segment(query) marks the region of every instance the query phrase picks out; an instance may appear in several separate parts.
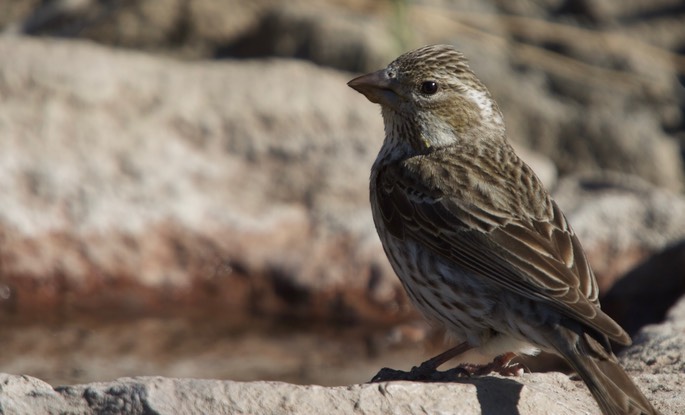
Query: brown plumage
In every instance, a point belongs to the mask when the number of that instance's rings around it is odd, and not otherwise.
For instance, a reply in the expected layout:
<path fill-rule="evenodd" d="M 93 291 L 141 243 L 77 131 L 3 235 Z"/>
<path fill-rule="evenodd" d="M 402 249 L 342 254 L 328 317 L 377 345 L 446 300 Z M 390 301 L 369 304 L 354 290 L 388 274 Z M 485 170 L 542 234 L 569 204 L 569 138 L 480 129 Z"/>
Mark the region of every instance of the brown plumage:
<path fill-rule="evenodd" d="M 349 85 L 382 107 L 386 137 L 371 172 L 370 193 L 374 222 L 387 255 L 414 305 L 429 319 L 442 325 L 464 343 L 399 377 L 405 379 L 421 378 L 457 354 L 476 346 L 486 354 L 508 356 L 498 361 L 505 366 L 516 352 L 533 354 L 540 349 L 562 356 L 586 383 L 604 414 L 657 413 L 618 363 L 608 341 L 629 345 L 630 339 L 623 329 L 600 309 L 595 278 L 576 235 L 533 171 L 516 155 L 506 139 L 502 114 L 491 96 L 469 68 L 463 56 L 449 45 L 426 46 L 401 56 L 384 69 L 349 81 Z M 376 379 L 389 379 L 387 372 Z"/>

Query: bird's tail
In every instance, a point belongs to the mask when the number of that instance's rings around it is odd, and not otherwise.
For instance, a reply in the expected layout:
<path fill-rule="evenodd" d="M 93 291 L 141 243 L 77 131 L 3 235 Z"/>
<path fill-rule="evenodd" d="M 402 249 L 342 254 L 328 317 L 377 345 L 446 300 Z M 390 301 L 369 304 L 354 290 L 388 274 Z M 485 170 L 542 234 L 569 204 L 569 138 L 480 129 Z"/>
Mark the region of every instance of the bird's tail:
<path fill-rule="evenodd" d="M 570 348 L 561 347 L 557 349 L 587 385 L 604 415 L 647 414 L 660 414 L 651 404 L 625 371 L 619 364 L 614 354 L 586 333 L 577 337 L 576 347 Z"/>

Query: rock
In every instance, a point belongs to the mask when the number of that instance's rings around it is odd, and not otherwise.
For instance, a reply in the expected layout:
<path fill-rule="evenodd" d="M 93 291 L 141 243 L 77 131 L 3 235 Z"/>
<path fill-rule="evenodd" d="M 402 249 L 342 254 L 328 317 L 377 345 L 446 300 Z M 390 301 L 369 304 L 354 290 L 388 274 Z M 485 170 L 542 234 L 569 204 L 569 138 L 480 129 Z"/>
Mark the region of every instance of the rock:
<path fill-rule="evenodd" d="M 483 73 L 483 80 L 499 103 L 505 116 L 509 135 L 512 140 L 547 156 L 555 163 L 561 176 L 577 174 L 583 175 L 611 171 L 634 175 L 660 187 L 680 191 L 683 187 L 683 160 L 679 149 L 683 143 L 678 141 L 681 103 L 673 92 L 682 87 L 673 84 L 676 75 L 667 68 L 660 69 L 655 77 L 661 80 L 653 85 L 635 86 L 596 79 L 590 84 L 591 74 L 576 80 L 562 73 L 516 73 L 509 67 L 512 63 L 503 62 L 492 69 L 480 70 L 489 63 L 477 63 L 486 60 L 497 62 L 497 58 L 480 57 L 472 66 L 478 75 Z M 528 62 L 532 67 L 536 62 Z"/>
<path fill-rule="evenodd" d="M 383 67 L 401 53 L 385 24 L 374 19 L 361 19 L 358 14 L 340 12 L 328 7 L 312 8 L 308 5 L 299 7 L 286 3 L 264 13 L 259 22 L 252 30 L 218 48 L 215 57 L 260 57 L 271 56 L 290 57 L 309 60 L 318 64 L 355 72 L 370 72 Z"/>
<path fill-rule="evenodd" d="M 504 378 L 491 376 L 454 383 L 418 383 L 402 382 L 356 385 L 329 388 L 313 385 L 304 386 L 275 382 L 240 382 L 193 379 L 179 379 L 156 377 L 124 378 L 109 382 L 59 387 L 54 389 L 37 379 L 4 374 L 0 376 L 0 405 L 5 412 L 19 415 L 33 413 L 40 410 L 52 413 L 61 412 L 103 414 L 114 413 L 141 414 L 145 413 L 170 414 L 184 413 L 189 414 L 269 413 L 298 414 L 324 413 L 331 414 L 397 414 L 432 413 L 451 414 L 518 413 L 525 415 L 556 413 L 561 414 L 593 413 L 598 409 L 584 386 L 559 373 L 544 374 L 527 374 L 517 378 Z M 677 375 L 652 375 L 646 380 L 638 379 L 649 398 L 656 394 L 653 390 L 660 387 L 659 394 L 672 385 Z M 685 402 L 669 402 L 668 409 L 677 412 L 685 409 Z M 663 407 L 656 401 L 657 408 Z"/>
<path fill-rule="evenodd" d="M 658 390 L 653 399 L 661 404 L 660 409 L 664 414 L 678 414 L 683 412 L 685 400 L 680 392 L 685 388 L 685 379 L 682 375 L 685 371 L 685 296 L 681 298 L 668 312 L 665 322 L 644 327 L 634 339 L 633 345 L 621 354 L 620 360 L 627 370 L 634 373 L 650 373 L 654 375 L 642 375 L 640 379 L 646 381 L 640 385 Z M 660 386 L 658 380 L 664 376 L 668 376 L 671 380 Z"/>
<path fill-rule="evenodd" d="M 628 370 L 645 373 L 664 374 L 681 374 L 685 372 L 685 295 L 670 309 L 664 322 L 660 324 L 650 325 L 642 328 L 634 340 L 634 344 L 622 354 L 622 362 Z"/>
<path fill-rule="evenodd" d="M 272 0 L 257 0 L 248 4 L 240 1 L 184 0 L 162 0 L 109 4 L 91 0 L 68 0 L 45 2 L 28 1 L 7 5 L 7 13 L 0 17 L 0 27 L 6 33 L 88 39 L 107 45 L 137 49 L 194 59 L 211 57 L 217 47 L 249 30 L 261 14 L 277 3 Z"/>
<path fill-rule="evenodd" d="M 202 305 L 261 313 L 339 319 L 388 318 L 388 307 L 395 309 L 403 301 L 376 236 L 368 205 L 368 173 L 383 136 L 380 116 L 345 85 L 350 76 L 300 61 L 238 62 L 185 64 L 125 51 L 116 52 L 90 43 L 8 37 L 0 38 L 0 53 L 14 58 L 0 62 L 1 117 L 0 170 L 0 256 L 3 291 L 11 294 L 0 306 L 16 315 L 36 307 L 86 311 L 116 304 L 136 312 Z"/>
<path fill-rule="evenodd" d="M 77 402 L 70 402 L 66 399 L 50 385 L 36 378 L 27 376 L 11 375 L 2 373 L 0 376 L 0 410 L 2 413 L 23 414 L 33 414 L 41 412 L 46 413 L 89 413 L 88 405 L 82 405 Z"/>
<path fill-rule="evenodd" d="M 654 187 L 636 177 L 619 174 L 606 174 L 569 177 L 562 179 L 554 192 L 554 196 L 579 238 L 587 254 L 591 265 L 597 277 L 601 292 L 606 293 L 613 283 L 644 260 L 671 245 L 676 244 L 685 238 L 685 198 L 680 194 Z"/>
<path fill-rule="evenodd" d="M 620 278 L 602 298 L 602 309 L 613 318 L 631 335 L 636 333 L 638 329 L 649 324 L 654 324 L 663 321 L 667 311 L 681 298 L 685 296 L 685 240 L 682 240 L 651 256 Z"/>

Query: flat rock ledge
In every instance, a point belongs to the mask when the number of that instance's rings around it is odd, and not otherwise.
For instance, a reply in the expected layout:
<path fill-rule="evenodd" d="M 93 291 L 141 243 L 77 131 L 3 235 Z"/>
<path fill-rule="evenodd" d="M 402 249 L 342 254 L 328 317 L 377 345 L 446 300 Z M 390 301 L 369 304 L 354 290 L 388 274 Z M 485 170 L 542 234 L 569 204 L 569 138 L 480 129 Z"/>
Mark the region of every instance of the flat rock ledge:
<path fill-rule="evenodd" d="M 123 378 L 110 382 L 54 387 L 36 378 L 20 375 L 0 374 L 0 414 L 316 414 L 551 414 L 597 414 L 598 409 L 583 384 L 560 373 L 534 373 L 515 378 L 491 376 L 450 383 L 423 383 L 399 382 L 331 387 L 260 381 L 250 382 L 152 377 Z M 645 375 L 636 376 L 636 380 L 646 393 L 664 413 L 685 413 L 685 405 L 673 398 L 678 392 L 672 387 L 683 386 L 675 374 Z"/>

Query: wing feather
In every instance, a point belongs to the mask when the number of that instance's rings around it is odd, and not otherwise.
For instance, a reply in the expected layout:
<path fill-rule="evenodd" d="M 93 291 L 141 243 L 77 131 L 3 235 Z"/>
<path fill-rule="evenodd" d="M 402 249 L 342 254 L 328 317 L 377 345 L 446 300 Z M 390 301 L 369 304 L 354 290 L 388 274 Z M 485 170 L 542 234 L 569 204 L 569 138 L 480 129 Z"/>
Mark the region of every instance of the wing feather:
<path fill-rule="evenodd" d="M 377 172 L 375 189 L 384 225 L 392 235 L 400 239 L 409 238 L 423 244 L 458 267 L 489 280 L 525 297 L 545 302 L 569 318 L 579 321 L 622 344 L 630 344 L 630 339 L 620 326 L 599 309 L 596 281 L 579 242 L 556 203 L 548 197 L 545 202 L 550 204 L 549 214 L 543 217 L 525 216 L 516 218 L 511 211 L 479 208 L 477 204 L 468 202 L 467 189 L 447 188 L 423 177 L 431 172 L 429 161 L 424 157 L 420 162 L 409 160 L 384 166 Z M 444 182 L 454 182 L 448 176 Z M 440 174 L 446 175 L 443 167 Z"/>

